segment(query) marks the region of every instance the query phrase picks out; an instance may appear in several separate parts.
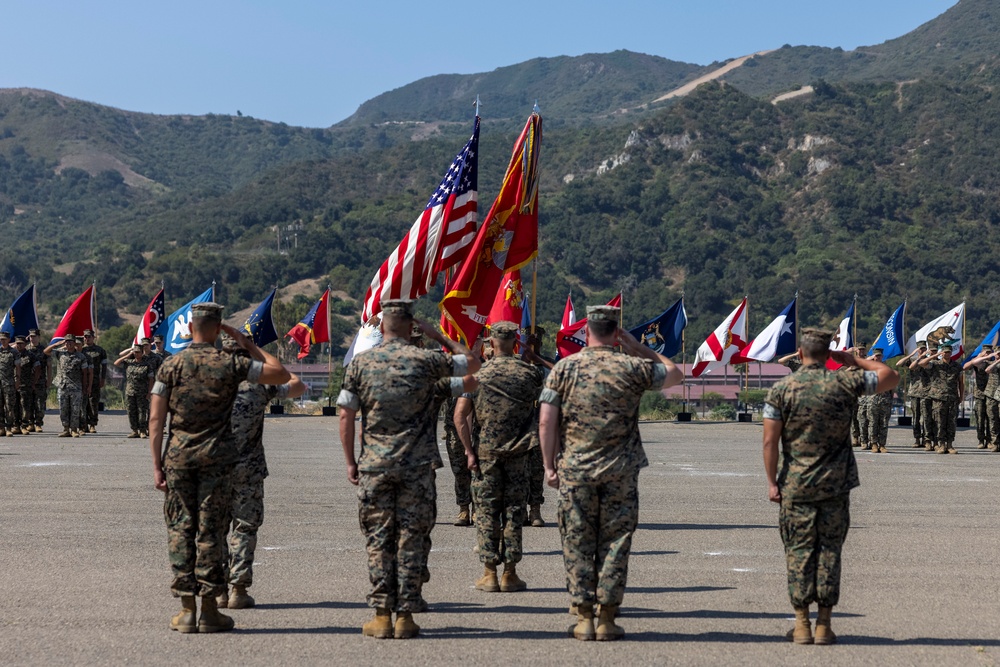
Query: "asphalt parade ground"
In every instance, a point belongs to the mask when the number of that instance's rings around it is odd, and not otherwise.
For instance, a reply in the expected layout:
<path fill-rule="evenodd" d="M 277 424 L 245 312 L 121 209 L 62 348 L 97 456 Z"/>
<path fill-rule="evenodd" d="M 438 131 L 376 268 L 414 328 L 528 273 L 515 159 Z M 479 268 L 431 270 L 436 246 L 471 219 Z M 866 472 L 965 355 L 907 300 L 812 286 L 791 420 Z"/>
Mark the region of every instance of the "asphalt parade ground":
<path fill-rule="evenodd" d="M 525 528 L 525 557 L 517 571 L 530 587 L 521 593 L 481 593 L 472 586 L 481 573 L 473 528 L 454 527 L 453 477 L 448 466 L 438 472 L 438 518 L 429 565 L 433 577 L 423 590 L 431 611 L 416 616 L 422 635 L 409 641 L 363 638 L 359 626 L 370 617 L 366 557 L 358 523 L 355 489 L 346 480 L 335 417 L 268 416 L 264 435 L 270 471 L 255 569 L 255 609 L 229 611 L 238 626 L 232 633 L 180 635 L 167 629 L 179 603 L 171 597 L 161 494 L 154 489 L 147 441 L 126 439 L 126 418 L 119 414 L 103 415 L 98 434 L 76 439 L 56 439 L 58 416 L 49 412 L 44 433 L 0 439 L 0 664 L 275 665 L 291 664 L 508 665 L 512 664 L 851 665 L 993 665 L 1000 655 L 997 506 L 1000 454 L 975 449 L 975 430 L 959 430 L 957 456 L 912 450 L 909 428 L 890 428 L 888 454 L 858 453 L 862 486 L 852 494 L 852 527 L 845 546 L 842 597 L 832 624 L 841 641 L 835 646 L 794 646 L 782 638 L 792 623 L 775 505 L 766 501 L 760 424 L 650 423 L 640 426 L 651 465 L 640 474 L 640 524 L 634 540 L 627 592 L 620 622 L 627 634 L 620 642 L 580 642 L 567 637 L 570 618 L 552 489 L 546 489 L 545 528 Z"/>

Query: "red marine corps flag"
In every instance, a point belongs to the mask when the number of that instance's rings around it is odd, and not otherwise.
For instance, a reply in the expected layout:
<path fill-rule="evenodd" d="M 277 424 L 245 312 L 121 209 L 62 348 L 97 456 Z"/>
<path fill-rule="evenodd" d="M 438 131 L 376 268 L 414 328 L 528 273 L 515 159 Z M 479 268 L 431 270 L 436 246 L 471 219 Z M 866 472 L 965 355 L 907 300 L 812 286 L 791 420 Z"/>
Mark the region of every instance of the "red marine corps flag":
<path fill-rule="evenodd" d="M 85 329 L 95 329 L 96 315 L 95 286 L 91 285 L 69 306 L 53 335 L 50 343 L 60 342 L 68 334 L 72 334 L 81 338 Z"/>
<path fill-rule="evenodd" d="M 537 255 L 538 233 L 538 161 L 541 138 L 541 116 L 536 112 L 531 115 L 517 141 L 499 193 L 477 235 L 462 266 L 439 305 L 445 332 L 452 340 L 474 341 L 486 323 L 488 315 L 504 275 L 526 265 Z"/>

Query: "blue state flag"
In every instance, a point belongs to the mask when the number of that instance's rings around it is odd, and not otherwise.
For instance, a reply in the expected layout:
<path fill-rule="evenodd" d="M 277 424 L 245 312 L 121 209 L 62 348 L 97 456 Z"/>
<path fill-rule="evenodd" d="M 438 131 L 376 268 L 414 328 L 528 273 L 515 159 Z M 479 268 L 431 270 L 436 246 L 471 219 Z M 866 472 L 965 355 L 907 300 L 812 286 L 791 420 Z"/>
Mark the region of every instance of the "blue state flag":
<path fill-rule="evenodd" d="M 276 291 L 276 287 L 250 315 L 241 330 L 250 337 L 257 346 L 262 346 L 279 339 L 272 317 L 272 306 Z"/>
<path fill-rule="evenodd" d="M 27 336 L 30 329 L 37 329 L 38 325 L 35 296 L 35 285 L 33 284 L 16 299 L 0 321 L 0 330 L 9 334 L 12 338 L 19 335 Z"/>
<path fill-rule="evenodd" d="M 993 327 L 980 344 L 968 355 L 967 359 L 972 359 L 980 354 L 984 345 L 996 345 L 1000 339 L 1000 320 Z"/>
<path fill-rule="evenodd" d="M 214 284 L 210 288 L 171 314 L 156 332 L 165 336 L 165 349 L 172 354 L 176 354 L 186 349 L 192 342 L 190 327 L 191 319 L 191 307 L 198 303 L 214 301 Z"/>
<path fill-rule="evenodd" d="M 879 336 L 869 349 L 873 350 L 878 348 L 883 350 L 883 358 L 887 360 L 903 354 L 905 339 L 903 329 L 906 301 L 894 311 L 888 320 Z"/>
<path fill-rule="evenodd" d="M 654 351 L 666 357 L 672 357 L 680 351 L 682 342 L 682 333 L 688 321 L 682 298 L 657 317 L 634 328 L 630 329 L 630 333 L 639 341 Z"/>

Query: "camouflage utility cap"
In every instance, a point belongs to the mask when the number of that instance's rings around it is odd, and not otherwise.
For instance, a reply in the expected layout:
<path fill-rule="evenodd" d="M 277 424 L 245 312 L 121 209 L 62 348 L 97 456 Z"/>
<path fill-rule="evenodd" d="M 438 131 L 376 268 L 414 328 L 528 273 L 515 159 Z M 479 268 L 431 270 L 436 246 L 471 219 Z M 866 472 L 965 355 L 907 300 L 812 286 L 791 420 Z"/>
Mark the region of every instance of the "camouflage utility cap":
<path fill-rule="evenodd" d="M 801 340 L 803 344 L 814 344 L 828 347 L 832 341 L 833 333 L 829 331 L 817 328 L 803 328 L 801 331 Z"/>
<path fill-rule="evenodd" d="M 504 339 L 509 340 L 515 338 L 519 327 L 514 323 L 509 321 L 501 321 L 491 325 L 491 336 L 498 339 Z"/>
<path fill-rule="evenodd" d="M 993 351 L 994 347 L 993 345 L 988 345 L 988 344 L 982 346 L 982 351 L 991 352 Z"/>
<path fill-rule="evenodd" d="M 83 335 L 86 336 L 94 336 L 95 334 L 94 330 L 89 328 L 84 330 Z"/>
<path fill-rule="evenodd" d="M 142 346 L 135 343 L 132 347 L 132 351 L 134 352 L 138 352 L 142 351 Z"/>
<path fill-rule="evenodd" d="M 155 335 L 152 339 L 156 342 L 164 342 L 164 340 L 165 340 L 163 335 Z"/>
<path fill-rule="evenodd" d="M 587 319 L 592 322 L 603 321 L 614 322 L 619 323 L 621 311 L 619 307 L 602 305 L 598 306 L 587 306 Z"/>
<path fill-rule="evenodd" d="M 191 312 L 193 317 L 220 319 L 222 316 L 223 306 L 217 303 L 211 302 L 203 302 L 195 304 L 191 308 Z M 149 342 L 149 340 L 145 338 L 144 342 Z"/>
<path fill-rule="evenodd" d="M 25 343 L 27 342 L 25 337 L 21 335 L 19 335 L 15 337 L 15 343 Z"/>
<path fill-rule="evenodd" d="M 413 301 L 405 299 L 389 299 L 381 302 L 382 313 L 410 318 L 413 318 Z"/>
<path fill-rule="evenodd" d="M 67 342 L 76 342 L 76 336 L 73 334 L 66 334 L 64 337 L 64 341 Z"/>
<path fill-rule="evenodd" d="M 0 339 L 4 340 L 8 340 L 10 339 L 10 335 L 9 333 L 4 331 L 0 331 Z"/>
<path fill-rule="evenodd" d="M 40 330 L 38 329 L 29 329 L 29 333 L 28 331 L 29 336 L 32 335 L 40 335 Z"/>

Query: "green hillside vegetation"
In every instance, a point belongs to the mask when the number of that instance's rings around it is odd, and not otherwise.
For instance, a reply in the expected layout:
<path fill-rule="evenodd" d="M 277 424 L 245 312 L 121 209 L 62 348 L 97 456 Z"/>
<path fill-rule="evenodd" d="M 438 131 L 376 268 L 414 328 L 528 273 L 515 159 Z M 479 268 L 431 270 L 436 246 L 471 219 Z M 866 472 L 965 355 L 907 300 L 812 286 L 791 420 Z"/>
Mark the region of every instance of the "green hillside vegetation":
<path fill-rule="evenodd" d="M 869 81 L 873 82 L 902 81 L 931 76 L 942 79 L 949 71 L 966 66 L 976 66 L 995 60 L 1000 39 L 1000 7 L 992 0 L 962 0 L 942 15 L 903 36 L 875 46 L 861 47 L 853 51 L 809 46 L 787 46 L 754 59 L 724 76 L 725 81 L 752 95 L 767 96 L 801 87 L 818 79 L 834 81 Z"/>
<path fill-rule="evenodd" d="M 590 54 L 574 57 L 539 58 L 485 73 L 469 75 L 445 74 L 425 78 L 378 96 L 362 104 L 358 111 L 339 125 L 429 120 L 461 121 L 465 119 L 469 106 L 479 94 L 484 102 L 484 113 L 493 118 L 522 118 L 536 100 L 540 100 L 543 112 L 556 118 L 593 121 L 597 118 L 639 106 L 703 73 L 706 67 L 620 50 L 607 54 Z"/>

